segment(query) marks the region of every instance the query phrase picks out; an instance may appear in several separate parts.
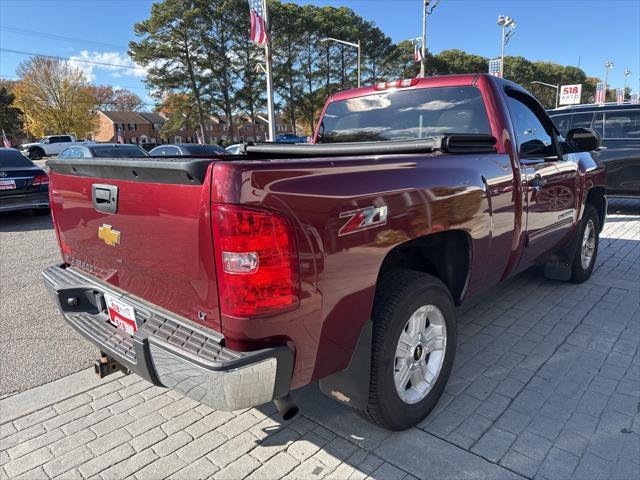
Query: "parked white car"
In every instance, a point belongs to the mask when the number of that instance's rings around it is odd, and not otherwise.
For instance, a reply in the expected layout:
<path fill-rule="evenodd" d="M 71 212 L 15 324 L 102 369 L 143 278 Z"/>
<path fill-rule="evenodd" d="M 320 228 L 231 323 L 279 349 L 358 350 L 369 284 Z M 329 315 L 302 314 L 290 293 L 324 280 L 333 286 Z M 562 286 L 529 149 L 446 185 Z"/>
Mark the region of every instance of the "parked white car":
<path fill-rule="evenodd" d="M 52 135 L 44 137 L 38 142 L 22 144 L 20 145 L 19 149 L 32 160 L 37 160 L 46 156 L 53 156 L 57 155 L 67 148 L 72 146 L 81 145 L 85 145 L 91 143 L 86 141 L 78 142 L 74 134 L 65 134 L 63 135 Z"/>

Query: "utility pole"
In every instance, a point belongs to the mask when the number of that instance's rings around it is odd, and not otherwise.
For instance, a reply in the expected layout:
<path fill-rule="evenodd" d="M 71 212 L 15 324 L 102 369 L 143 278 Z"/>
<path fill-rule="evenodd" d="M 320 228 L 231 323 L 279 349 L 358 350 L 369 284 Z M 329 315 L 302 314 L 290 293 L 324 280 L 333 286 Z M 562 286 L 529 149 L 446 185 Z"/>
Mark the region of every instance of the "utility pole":
<path fill-rule="evenodd" d="M 614 67 L 614 63 L 610 60 L 608 60 L 605 64 L 605 91 L 604 102 L 606 102 L 606 98 L 608 91 L 608 71 Z"/>
<path fill-rule="evenodd" d="M 271 39 L 269 38 L 265 45 L 265 71 L 267 79 L 267 94 L 268 120 L 268 141 L 274 142 L 276 138 L 276 132 L 273 90 L 272 76 L 271 55 L 270 43 Z M 269 33 L 269 21 L 266 0 L 262 0 L 264 16 L 264 21 L 267 26 L 267 30 Z"/>

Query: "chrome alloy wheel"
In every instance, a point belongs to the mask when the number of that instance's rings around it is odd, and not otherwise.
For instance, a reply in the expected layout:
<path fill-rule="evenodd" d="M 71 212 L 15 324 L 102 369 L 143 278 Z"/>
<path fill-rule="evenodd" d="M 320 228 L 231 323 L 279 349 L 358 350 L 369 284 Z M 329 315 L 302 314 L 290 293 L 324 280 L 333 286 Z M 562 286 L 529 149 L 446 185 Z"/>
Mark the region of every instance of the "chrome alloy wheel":
<path fill-rule="evenodd" d="M 433 305 L 423 305 L 412 314 L 400 335 L 396 349 L 394 365 L 394 379 L 396 390 L 402 401 L 408 404 L 414 404 L 424 399 L 431 390 L 439 375 L 444 362 L 447 339 L 447 334 L 444 316 L 441 310 Z"/>
<path fill-rule="evenodd" d="M 595 251 L 596 240 L 595 239 L 595 226 L 593 220 L 589 219 L 585 227 L 581 247 L 581 264 L 583 269 L 586 270 L 590 267 Z"/>

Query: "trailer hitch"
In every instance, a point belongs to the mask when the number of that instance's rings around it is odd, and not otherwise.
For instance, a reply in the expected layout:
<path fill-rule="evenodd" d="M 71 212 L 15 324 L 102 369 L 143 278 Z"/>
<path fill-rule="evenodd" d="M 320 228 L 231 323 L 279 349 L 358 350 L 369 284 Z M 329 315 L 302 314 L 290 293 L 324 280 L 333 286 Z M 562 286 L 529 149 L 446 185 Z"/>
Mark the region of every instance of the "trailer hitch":
<path fill-rule="evenodd" d="M 131 373 L 129 369 L 123 366 L 107 355 L 103 352 L 101 352 L 101 358 L 94 361 L 94 370 L 98 378 L 101 379 L 113 373 L 121 372 L 127 375 Z"/>

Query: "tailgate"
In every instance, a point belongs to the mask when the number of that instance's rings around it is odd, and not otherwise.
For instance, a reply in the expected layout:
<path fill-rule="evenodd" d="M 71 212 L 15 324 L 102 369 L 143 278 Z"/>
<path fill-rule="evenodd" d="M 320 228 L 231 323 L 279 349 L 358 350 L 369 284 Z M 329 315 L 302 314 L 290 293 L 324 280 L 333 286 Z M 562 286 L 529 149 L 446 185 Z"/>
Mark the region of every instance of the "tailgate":
<path fill-rule="evenodd" d="M 129 294 L 210 328 L 220 331 L 220 323 L 210 219 L 210 182 L 212 161 L 204 159 L 167 159 L 146 160 L 118 159 L 70 159 L 49 161 L 51 184 L 51 207 L 64 261 Z"/>

